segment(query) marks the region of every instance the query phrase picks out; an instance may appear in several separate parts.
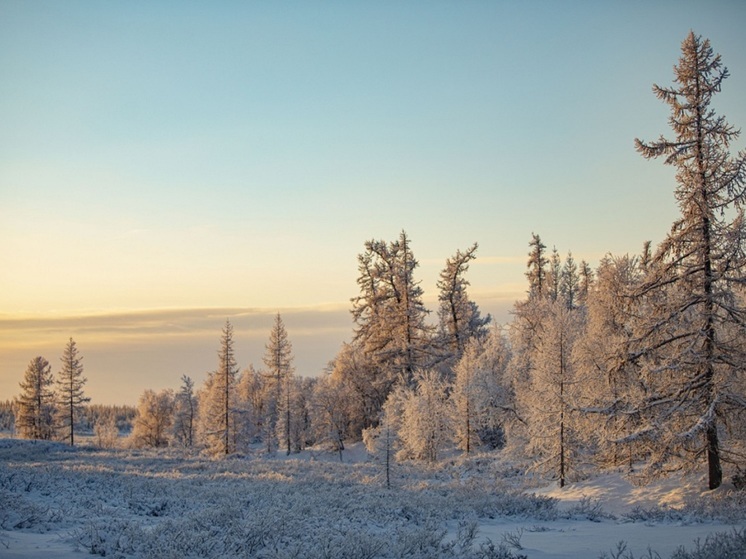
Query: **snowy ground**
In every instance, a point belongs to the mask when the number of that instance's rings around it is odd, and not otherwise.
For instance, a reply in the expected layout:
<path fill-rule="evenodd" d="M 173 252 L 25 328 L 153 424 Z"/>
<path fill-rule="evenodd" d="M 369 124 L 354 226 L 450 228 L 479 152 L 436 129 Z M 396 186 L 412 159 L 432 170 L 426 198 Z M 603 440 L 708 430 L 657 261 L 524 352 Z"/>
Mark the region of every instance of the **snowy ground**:
<path fill-rule="evenodd" d="M 252 557 L 353 558 L 394 557 L 506 559 L 510 557 L 596 559 L 604 553 L 613 558 L 619 541 L 626 541 L 626 557 L 645 558 L 650 547 L 666 559 L 680 544 L 692 549 L 694 540 L 710 534 L 744 528 L 745 495 L 724 490 L 702 493 L 702 479 L 673 479 L 644 488 L 634 487 L 618 474 L 606 474 L 566 488 L 547 487 L 527 493 L 523 478 L 512 468 L 487 455 L 445 462 L 433 468 L 396 465 L 391 490 L 383 487 L 381 466 L 369 460 L 361 447 L 352 447 L 341 464 L 336 455 L 313 451 L 289 458 L 245 457 L 215 460 L 168 451 L 99 450 L 89 447 L 71 449 L 60 444 L 0 439 L 0 558 L 80 558 L 87 554 L 125 558 Z"/>

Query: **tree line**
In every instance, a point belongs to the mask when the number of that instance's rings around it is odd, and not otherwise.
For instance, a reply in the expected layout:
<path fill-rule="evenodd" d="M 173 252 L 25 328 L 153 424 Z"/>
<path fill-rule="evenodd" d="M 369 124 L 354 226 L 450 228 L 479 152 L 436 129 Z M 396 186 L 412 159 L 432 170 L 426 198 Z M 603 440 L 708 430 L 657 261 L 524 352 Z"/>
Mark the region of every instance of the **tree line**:
<path fill-rule="evenodd" d="M 566 483 L 599 466 L 623 467 L 646 479 L 678 469 L 705 468 L 711 490 L 722 484 L 724 463 L 739 471 L 746 466 L 746 314 L 743 204 L 746 200 L 746 151 L 731 157 L 728 147 L 740 134 L 709 104 L 729 74 L 707 40 L 691 32 L 682 44 L 673 87 L 654 86 L 655 95 L 670 107 L 673 138 L 635 142 L 643 158 L 660 158 L 677 169 L 675 195 L 681 214 L 656 250 L 647 241 L 639 254 L 606 255 L 595 269 L 547 247 L 537 233 L 529 241 L 526 297 L 514 305 L 512 321 L 504 326 L 494 325 L 469 296 L 466 274 L 478 248 L 476 243 L 448 258 L 438 280 L 437 320 L 428 320 L 411 240 L 404 230 L 394 241 L 369 240 L 358 258 L 358 295 L 351 300 L 354 332 L 319 379 L 295 375 L 291 344 L 280 314 L 276 315 L 260 369 L 239 370 L 235 357 L 232 324 L 226 321 L 220 342 L 218 365 L 199 389 L 186 375 L 178 391 L 145 392 L 140 399 L 132 435 L 135 444 L 197 446 L 214 455 L 227 455 L 255 448 L 291 453 L 322 443 L 341 453 L 346 442 L 362 440 L 389 465 L 391 459 L 437 460 L 445 450 L 503 449 L 522 461 L 527 469 Z M 39 357 L 29 365 L 21 401 L 32 413 L 18 423 L 25 435 L 44 439 L 48 380 L 48 364 Z M 75 355 L 66 349 L 56 402 L 67 426 L 84 399 Z"/>

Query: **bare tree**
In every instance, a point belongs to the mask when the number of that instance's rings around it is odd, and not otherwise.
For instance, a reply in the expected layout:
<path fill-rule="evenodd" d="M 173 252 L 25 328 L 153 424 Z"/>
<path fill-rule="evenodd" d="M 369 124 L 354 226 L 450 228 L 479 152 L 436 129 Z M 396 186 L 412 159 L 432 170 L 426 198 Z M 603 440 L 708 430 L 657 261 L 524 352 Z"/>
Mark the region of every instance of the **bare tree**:
<path fill-rule="evenodd" d="M 69 440 L 70 446 L 74 445 L 75 418 L 83 405 L 91 400 L 84 395 L 83 387 L 87 380 L 83 375 L 82 358 L 78 356 L 78 351 L 75 341 L 70 338 L 61 357 L 62 367 L 58 374 L 57 382 L 59 403 L 61 411 L 63 426 L 67 431 L 65 438 Z"/>

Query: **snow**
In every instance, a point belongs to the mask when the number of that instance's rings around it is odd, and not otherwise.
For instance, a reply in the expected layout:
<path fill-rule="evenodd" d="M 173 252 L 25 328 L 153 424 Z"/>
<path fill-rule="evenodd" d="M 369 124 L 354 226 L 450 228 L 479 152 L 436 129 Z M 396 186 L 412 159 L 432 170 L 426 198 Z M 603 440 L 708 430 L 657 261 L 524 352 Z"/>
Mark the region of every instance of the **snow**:
<path fill-rule="evenodd" d="M 529 490 L 529 481 L 496 454 L 451 458 L 431 467 L 417 463 L 393 465 L 391 490 L 385 488 L 382 465 L 369 457 L 361 444 L 351 445 L 342 455 L 315 449 L 297 455 L 268 457 L 260 453 L 220 460 L 174 450 L 101 450 L 91 447 L 70 448 L 61 444 L 0 439 L 0 558 L 79 558 L 91 554 L 119 558 L 248 556 L 253 557 L 420 557 L 425 558 L 488 557 L 480 552 L 489 541 L 532 559 L 555 558 L 596 559 L 604 552 L 611 555 L 620 540 L 635 557 L 645 556 L 649 547 L 665 559 L 681 545 L 691 547 L 695 539 L 736 528 L 743 529 L 746 497 L 727 488 L 716 492 L 702 492 L 702 479 L 675 477 L 639 488 L 614 471 L 561 489 L 555 485 Z M 474 541 L 464 536 L 469 527 L 477 529 Z"/>

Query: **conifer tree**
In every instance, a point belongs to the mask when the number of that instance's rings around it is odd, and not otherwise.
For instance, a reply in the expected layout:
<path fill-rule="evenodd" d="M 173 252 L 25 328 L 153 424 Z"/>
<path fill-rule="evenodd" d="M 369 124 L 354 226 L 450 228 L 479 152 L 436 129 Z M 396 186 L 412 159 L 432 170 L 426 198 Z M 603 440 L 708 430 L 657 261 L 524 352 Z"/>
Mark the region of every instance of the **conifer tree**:
<path fill-rule="evenodd" d="M 459 249 L 454 256 L 447 259 L 445 268 L 441 272 L 437 285 L 439 291 L 439 313 L 441 338 L 445 347 L 453 361 L 457 361 L 462 355 L 469 340 L 473 337 L 484 337 L 487 332 L 486 326 L 491 319 L 489 315 L 482 317 L 476 304 L 468 298 L 467 289 L 469 283 L 463 275 L 469 270 L 469 263 L 476 258 L 476 252 L 478 245 L 476 243 L 463 253 Z"/>
<path fill-rule="evenodd" d="M 639 257 L 626 255 L 619 257 L 607 255 L 600 262 L 594 287 L 587 295 L 587 328 L 576 348 L 575 357 L 583 380 L 580 391 L 586 426 L 584 435 L 585 443 L 593 446 L 596 452 L 595 461 L 599 464 L 616 466 L 626 462 L 629 471 L 633 470 L 635 461 L 645 458 L 644 449 L 639 446 L 631 436 L 639 426 L 639 413 L 635 411 L 635 405 L 643 396 L 644 385 L 641 381 L 639 366 L 626 358 L 633 332 L 633 323 L 637 314 L 645 309 L 634 299 L 628 296 L 642 281 L 644 274 Z"/>
<path fill-rule="evenodd" d="M 227 456 L 235 451 L 236 409 L 236 394 L 235 388 L 238 371 L 233 344 L 233 326 L 227 319 L 222 333 L 218 358 L 218 369 L 209 374 L 200 401 L 200 429 L 204 440 L 210 452 Z"/>
<path fill-rule="evenodd" d="M 433 359 L 432 350 L 432 328 L 425 321 L 428 312 L 422 301 L 423 290 L 414 277 L 414 271 L 419 265 L 413 254 L 407 234 L 403 230 L 398 239 L 390 243 L 372 240 L 365 243 L 366 251 L 358 257 L 360 275 L 357 281 L 362 293 L 353 300 L 352 314 L 356 325 L 354 342 L 361 345 L 363 351 L 373 362 L 378 374 L 386 379 L 390 389 L 397 380 L 411 385 L 416 368 L 430 365 Z"/>
<path fill-rule="evenodd" d="M 58 374 L 57 383 L 57 392 L 63 428 L 68 432 L 64 437 L 73 447 L 76 417 L 85 403 L 89 402 L 90 398 L 84 395 L 83 387 L 87 380 L 83 375 L 82 357 L 78 357 L 78 350 L 74 339 L 70 338 L 61 357 L 62 367 Z"/>
<path fill-rule="evenodd" d="M 479 445 L 487 445 L 492 448 L 498 448 L 504 444 L 504 421 L 514 410 L 512 394 L 508 381 L 507 369 L 510 357 L 507 341 L 499 329 L 494 327 L 486 338 L 474 338 L 470 339 L 462 356 L 455 366 L 455 378 L 450 393 L 452 407 L 455 441 L 467 454 Z"/>
<path fill-rule="evenodd" d="M 533 468 L 540 472 L 547 473 L 563 487 L 577 466 L 576 458 L 580 449 L 577 425 L 577 394 L 580 384 L 573 357 L 573 349 L 581 333 L 581 314 L 576 310 L 569 309 L 562 301 L 544 300 L 543 326 L 535 346 L 534 365 L 529 374 L 529 382 L 516 387 L 517 394 L 528 429 L 529 438 L 527 449 L 534 460 Z"/>
<path fill-rule="evenodd" d="M 579 304 L 581 288 L 580 279 L 578 273 L 578 268 L 570 251 L 560 273 L 559 291 L 562 300 L 569 309 L 575 309 Z"/>
<path fill-rule="evenodd" d="M 548 262 L 545 256 L 546 246 L 543 244 L 539 235 L 532 233 L 532 238 L 529 243 L 530 249 L 526 275 L 529 282 L 529 298 L 540 298 L 544 296 L 546 285 L 546 267 Z"/>
<path fill-rule="evenodd" d="M 182 383 L 179 391 L 175 396 L 174 405 L 175 409 L 174 414 L 173 428 L 175 440 L 184 447 L 192 447 L 194 444 L 195 420 L 197 416 L 197 400 L 194 391 L 194 382 L 188 375 L 182 375 L 181 379 Z"/>
<path fill-rule="evenodd" d="M 448 386 L 434 369 L 417 370 L 414 386 L 401 385 L 397 388 L 390 399 L 396 402 L 401 416 L 397 426 L 397 437 L 402 442 L 397 457 L 405 459 L 417 459 L 435 463 L 440 452 L 451 437 L 450 418 L 447 395 Z"/>
<path fill-rule="evenodd" d="M 652 259 L 650 278 L 636 293 L 641 298 L 656 290 L 663 293 L 648 320 L 640 320 L 632 358 L 641 360 L 651 395 L 640 405 L 648 420 L 644 436 L 651 440 L 657 455 L 651 466 L 659 469 L 672 463 L 672 457 L 706 457 L 709 489 L 717 488 L 722 482 L 723 441 L 725 422 L 736 419 L 734 412 L 745 395 L 733 392 L 734 380 L 744 374 L 743 365 L 746 360 L 741 342 L 746 334 L 746 309 L 737 293 L 744 282 L 744 262 L 743 245 L 746 234 L 741 208 L 746 201 L 746 150 L 731 158 L 728 147 L 740 134 L 711 108 L 711 101 L 729 75 L 719 56 L 714 54 L 709 41 L 690 32 L 681 45 L 682 55 L 674 69 L 676 86 L 670 87 L 653 86 L 654 94 L 671 108 L 670 124 L 675 135 L 674 139 L 661 138 L 653 143 L 636 140 L 637 150 L 646 158 L 662 157 L 677 170 L 675 196 L 682 214 Z"/>
<path fill-rule="evenodd" d="M 271 386 L 272 399 L 270 403 L 269 429 L 268 433 L 276 433 L 278 444 L 284 446 L 288 455 L 292 448 L 292 441 L 291 437 L 295 398 L 294 383 L 294 373 L 292 347 L 281 315 L 277 312 L 269 340 L 265 347 L 264 363 L 267 368 L 267 376 Z M 266 447 L 271 450 L 274 446 L 269 439 Z"/>
<path fill-rule="evenodd" d="M 56 409 L 55 394 L 53 388 L 54 380 L 49 363 L 42 356 L 37 356 L 29 363 L 24 376 L 24 380 L 20 384 L 22 391 L 21 395 L 17 398 L 15 409 L 15 421 L 16 429 L 22 437 L 33 439 L 43 439 L 48 440 L 54 438 Z"/>

